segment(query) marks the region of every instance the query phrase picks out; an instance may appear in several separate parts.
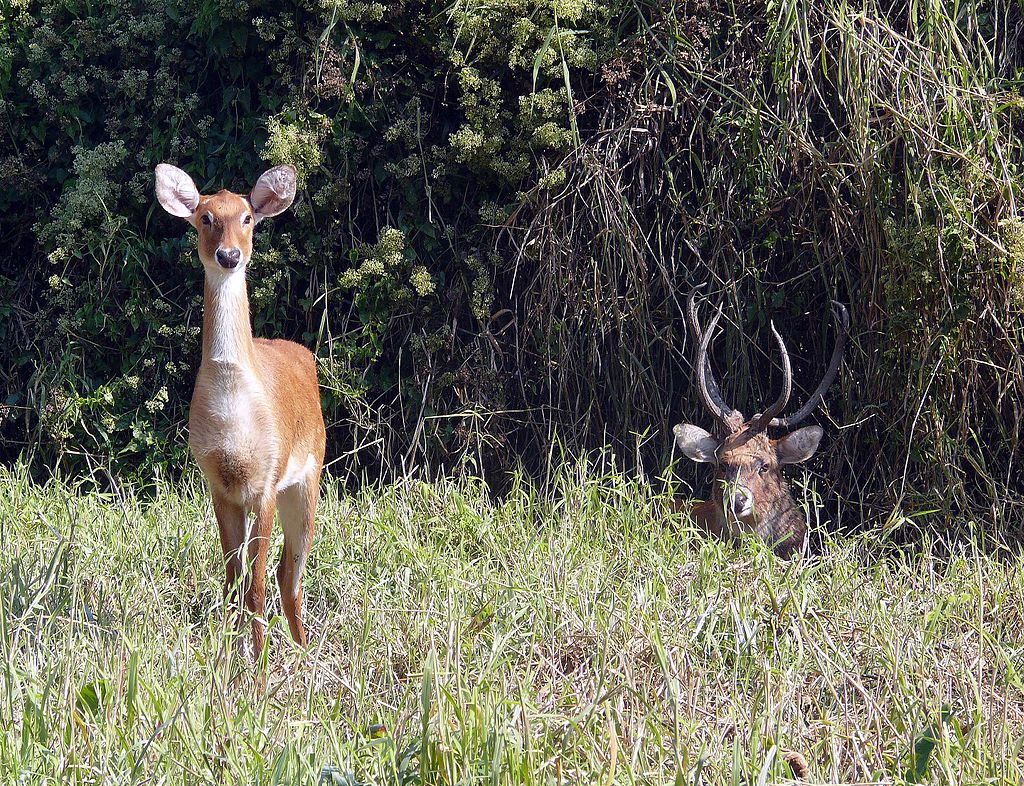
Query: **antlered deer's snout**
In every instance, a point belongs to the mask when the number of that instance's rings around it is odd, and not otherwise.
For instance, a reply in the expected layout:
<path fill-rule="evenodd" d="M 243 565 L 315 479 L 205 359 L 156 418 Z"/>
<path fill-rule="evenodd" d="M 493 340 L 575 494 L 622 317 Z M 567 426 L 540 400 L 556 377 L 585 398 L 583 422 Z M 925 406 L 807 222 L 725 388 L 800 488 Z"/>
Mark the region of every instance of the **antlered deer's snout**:
<path fill-rule="evenodd" d="M 733 515 L 737 518 L 744 518 L 753 514 L 753 496 L 750 490 L 743 486 L 736 486 L 732 487 L 731 502 L 731 507 Z"/>
<path fill-rule="evenodd" d="M 754 512 L 755 499 L 758 495 L 757 483 L 758 477 L 756 472 L 751 473 L 750 468 L 740 465 L 730 465 L 722 463 L 717 466 L 715 476 L 715 496 L 721 500 L 723 511 L 736 519 L 742 519 L 750 516 Z"/>

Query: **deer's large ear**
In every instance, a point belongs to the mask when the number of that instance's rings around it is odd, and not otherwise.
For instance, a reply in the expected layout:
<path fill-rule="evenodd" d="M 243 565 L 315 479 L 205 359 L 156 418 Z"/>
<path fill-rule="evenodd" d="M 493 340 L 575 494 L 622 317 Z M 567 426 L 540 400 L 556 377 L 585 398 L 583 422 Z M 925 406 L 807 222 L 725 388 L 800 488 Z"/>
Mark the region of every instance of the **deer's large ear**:
<path fill-rule="evenodd" d="M 688 424 L 678 424 L 673 429 L 676 443 L 685 455 L 696 462 L 707 463 L 713 463 L 717 461 L 716 452 L 720 442 L 708 432 L 701 428 Z"/>
<path fill-rule="evenodd" d="M 294 199 L 296 191 L 297 176 L 295 168 L 290 165 L 281 165 L 268 170 L 262 174 L 253 188 L 249 198 L 253 208 L 257 222 L 267 217 L 275 216 L 283 212 L 290 206 Z"/>
<path fill-rule="evenodd" d="M 819 426 L 809 426 L 794 431 L 774 443 L 779 463 L 784 464 L 798 463 L 809 458 L 816 452 L 824 431 Z"/>
<path fill-rule="evenodd" d="M 155 189 L 158 200 L 165 210 L 172 215 L 184 218 L 190 218 L 198 207 L 200 195 L 191 177 L 182 170 L 170 164 L 160 163 L 155 167 Z"/>

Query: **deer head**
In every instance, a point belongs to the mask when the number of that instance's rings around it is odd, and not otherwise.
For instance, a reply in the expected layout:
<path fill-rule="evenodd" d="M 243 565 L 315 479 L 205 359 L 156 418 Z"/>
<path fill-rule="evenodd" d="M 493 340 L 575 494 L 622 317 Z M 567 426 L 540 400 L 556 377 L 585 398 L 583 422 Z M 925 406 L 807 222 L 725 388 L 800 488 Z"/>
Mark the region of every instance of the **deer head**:
<path fill-rule="evenodd" d="M 162 162 L 155 169 L 157 197 L 161 205 L 171 214 L 185 219 L 197 229 L 199 237 L 198 251 L 206 272 L 216 278 L 243 271 L 252 254 L 253 228 L 264 218 L 278 215 L 289 207 L 296 193 L 296 170 L 290 165 L 277 166 L 262 173 L 248 197 L 224 190 L 212 195 L 201 195 L 190 176 L 181 169 Z"/>
<path fill-rule="evenodd" d="M 767 433 L 768 428 L 793 429 L 812 412 L 835 377 L 843 356 L 849 319 L 845 306 L 834 302 L 834 312 L 840 329 L 830 363 L 820 383 L 806 403 L 792 416 L 780 417 L 791 395 L 792 379 L 789 357 L 783 341 L 772 323 L 771 330 L 781 353 L 783 381 L 779 397 L 764 411 L 747 420 L 743 414 L 725 402 L 712 372 L 707 348 L 722 314 L 721 308 L 703 333 L 697 317 L 694 291 L 688 301 L 688 317 L 698 349 L 695 366 L 699 393 L 705 405 L 717 422 L 717 436 L 691 423 L 674 426 L 675 439 L 682 452 L 694 461 L 713 464 L 715 472 L 711 496 L 694 512 L 714 531 L 738 536 L 743 533 L 754 533 L 785 555 L 799 548 L 805 537 L 807 520 L 793 500 L 781 471 L 782 465 L 804 461 L 815 454 L 823 433 L 819 426 L 801 427 L 773 440 Z"/>

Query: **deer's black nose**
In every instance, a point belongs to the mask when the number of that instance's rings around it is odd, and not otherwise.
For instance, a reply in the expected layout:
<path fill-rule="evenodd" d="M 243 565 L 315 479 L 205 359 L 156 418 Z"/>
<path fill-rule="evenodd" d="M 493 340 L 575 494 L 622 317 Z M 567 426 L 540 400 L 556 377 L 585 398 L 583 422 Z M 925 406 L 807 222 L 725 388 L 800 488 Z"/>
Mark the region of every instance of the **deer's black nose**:
<path fill-rule="evenodd" d="M 750 515 L 753 510 L 753 500 L 752 495 L 749 490 L 743 487 L 738 487 L 733 490 L 731 500 L 732 512 L 738 517 L 744 517 Z"/>
<path fill-rule="evenodd" d="M 218 248 L 215 255 L 217 261 L 223 268 L 232 269 L 238 265 L 240 260 L 240 250 L 237 248 L 232 248 L 226 249 L 222 248 Z"/>

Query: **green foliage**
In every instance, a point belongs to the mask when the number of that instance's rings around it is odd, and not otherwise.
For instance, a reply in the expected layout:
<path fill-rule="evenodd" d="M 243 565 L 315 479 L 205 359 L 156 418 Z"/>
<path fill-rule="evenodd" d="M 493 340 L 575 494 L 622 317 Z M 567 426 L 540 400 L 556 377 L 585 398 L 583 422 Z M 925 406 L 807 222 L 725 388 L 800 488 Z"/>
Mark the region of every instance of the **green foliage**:
<path fill-rule="evenodd" d="M 31 0 L 11 6 L 0 30 L 0 119 L 10 152 L 0 160 L 0 232 L 13 251 L 0 262 L 0 291 L 12 293 L 13 316 L 0 355 L 7 395 L 1 423 L 8 458 L 29 447 L 39 466 L 76 472 L 101 464 L 144 477 L 181 465 L 185 446 L 180 434 L 198 354 L 202 278 L 189 228 L 165 216 L 152 199 L 152 166 L 166 160 L 188 169 L 202 190 L 246 190 L 264 167 L 287 162 L 298 168 L 301 192 L 290 214 L 261 226 L 249 275 L 256 331 L 315 344 L 322 364 L 328 420 L 360 420 L 373 398 L 383 436 L 354 459 L 370 466 L 407 448 L 409 402 L 423 403 L 417 383 L 427 369 L 436 377 L 430 391 L 431 409 L 451 408 L 456 369 L 482 361 L 471 334 L 466 347 L 452 345 L 451 325 L 486 326 L 494 299 L 493 268 L 483 269 L 490 230 L 483 222 L 510 211 L 518 194 L 532 187 L 572 143 L 569 78 L 594 69 L 608 9 L 592 2 L 537 0 L 455 5 L 345 2 L 235 3 L 212 0 L 104 0 L 86 5 Z M 332 440 L 348 441 L 339 428 Z"/>
<path fill-rule="evenodd" d="M 367 347 L 360 359 L 376 361 L 382 357 L 388 324 L 392 314 L 415 307 L 415 304 L 435 292 L 435 284 L 425 266 L 412 263 L 413 251 L 407 248 L 405 234 L 399 229 L 388 227 L 383 230 L 379 241 L 375 244 L 358 247 L 350 252 L 352 266 L 339 277 L 339 288 L 354 291 L 353 304 L 358 313 Z"/>
<path fill-rule="evenodd" d="M 832 349 L 831 298 L 850 304 L 854 326 L 845 369 L 817 416 L 834 425 L 819 467 L 832 478 L 835 510 L 857 502 L 857 520 L 913 520 L 914 510 L 943 508 L 952 518 L 1018 527 L 1021 498 L 1015 475 L 1024 393 L 1024 225 L 1020 210 L 1024 128 L 1022 13 L 1018 2 L 803 3 L 522 0 L 389 3 L 301 0 L 285 6 L 260 0 L 100 0 L 88 4 L 22 0 L 7 4 L 0 32 L 0 122 L 7 145 L 0 157 L 0 339 L 0 431 L 5 459 L 27 451 L 36 469 L 87 472 L 100 465 L 144 477 L 178 470 L 184 459 L 183 425 L 198 353 L 202 279 L 188 227 L 162 213 L 152 198 L 152 167 L 165 160 L 188 169 L 203 190 L 247 190 L 264 167 L 289 161 L 299 169 L 301 189 L 292 211 L 260 226 L 249 275 L 256 332 L 303 341 L 317 352 L 336 470 L 376 473 L 405 465 L 435 469 L 472 463 L 482 473 L 545 462 L 555 432 L 574 450 L 609 443 L 637 468 L 662 467 L 671 455 L 671 423 L 699 417 L 679 296 L 698 283 L 726 302 L 728 338 L 716 344 L 715 364 L 734 403 L 751 413 L 771 392 L 773 377 L 761 353 L 774 319 L 791 345 L 798 393 L 811 387 Z"/>

